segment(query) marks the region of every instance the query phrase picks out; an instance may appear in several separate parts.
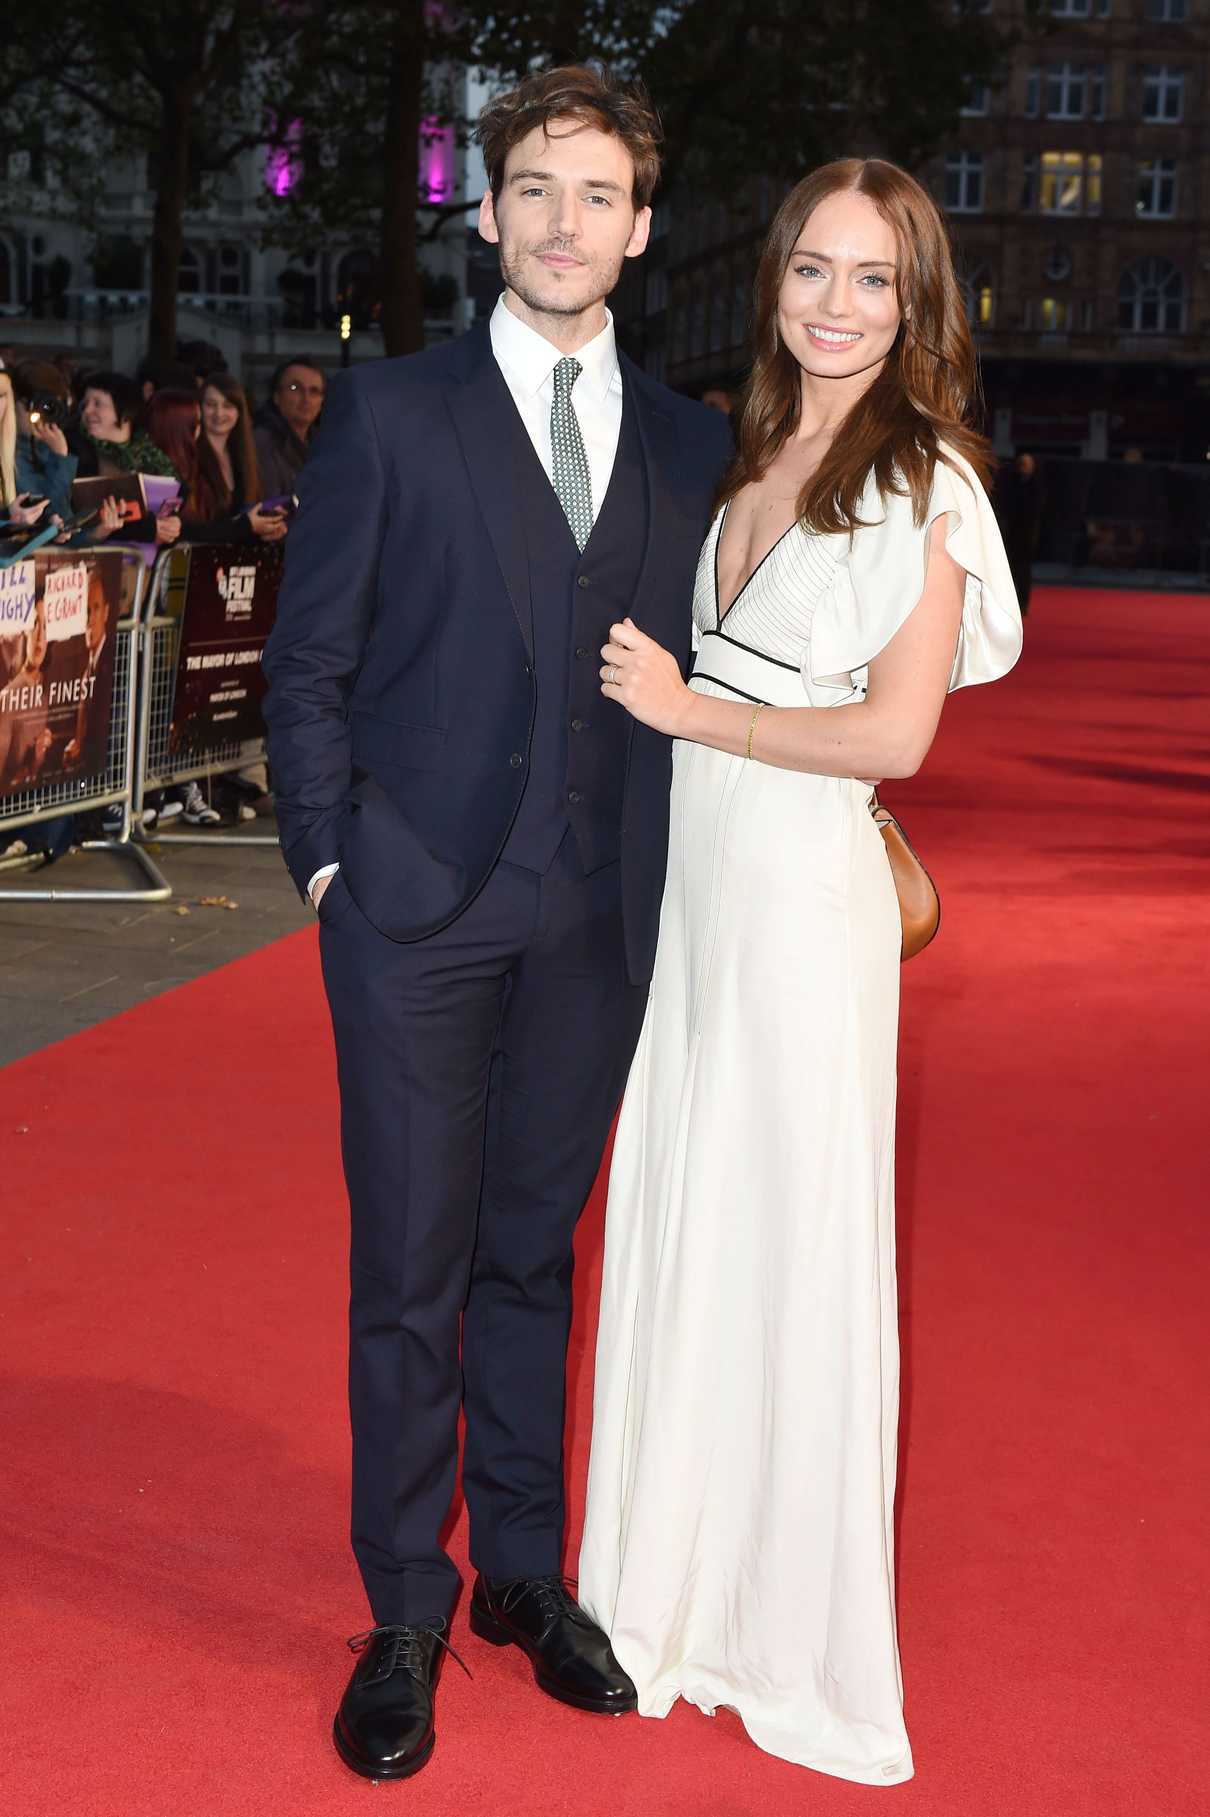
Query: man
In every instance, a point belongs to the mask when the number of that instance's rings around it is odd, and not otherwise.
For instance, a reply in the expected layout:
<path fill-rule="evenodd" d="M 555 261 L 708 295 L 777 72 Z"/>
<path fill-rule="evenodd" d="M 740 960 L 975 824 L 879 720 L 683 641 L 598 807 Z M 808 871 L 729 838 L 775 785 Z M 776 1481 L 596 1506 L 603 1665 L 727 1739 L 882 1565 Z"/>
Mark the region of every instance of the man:
<path fill-rule="evenodd" d="M 254 435 L 263 499 L 295 495 L 299 476 L 308 455 L 310 438 L 325 403 L 326 382 L 323 371 L 301 356 L 280 364 L 270 380 L 270 400 L 255 417 Z"/>
<path fill-rule="evenodd" d="M 618 355 L 605 298 L 647 241 L 659 126 L 644 97 L 587 68 L 536 74 L 493 103 L 479 124 L 489 178 L 479 232 L 499 249 L 505 291 L 489 324 L 424 355 L 357 368 L 335 382 L 316 452 L 305 473 L 267 665 L 267 715 L 285 857 L 300 890 L 315 900 L 339 1065 L 345 1169 L 352 1215 L 350 1400 L 353 1432 L 353 1543 L 375 1619 L 334 1724 L 341 1758 L 367 1778 L 405 1777 L 433 1751 L 433 1695 L 459 1578 L 439 1539 L 455 1484 L 458 1409 L 464 1408 L 474 1632 L 528 1653 L 541 1689 L 588 1712 L 633 1709 L 633 1686 L 562 1582 L 565 1358 L 571 1311 L 572 1238 L 634 1050 L 652 968 L 667 847 L 670 746 L 600 695 L 601 650 L 612 622 L 626 615 L 689 658 L 692 579 L 729 440 L 718 415 L 674 396 Z"/>

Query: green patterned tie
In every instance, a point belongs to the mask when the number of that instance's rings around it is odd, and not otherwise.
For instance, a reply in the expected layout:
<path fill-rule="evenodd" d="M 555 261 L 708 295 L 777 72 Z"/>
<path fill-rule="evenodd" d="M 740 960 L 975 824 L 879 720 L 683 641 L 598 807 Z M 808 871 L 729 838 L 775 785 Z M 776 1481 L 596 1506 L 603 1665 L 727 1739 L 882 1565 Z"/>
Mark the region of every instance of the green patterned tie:
<path fill-rule="evenodd" d="M 563 357 L 554 368 L 551 416 L 552 483 L 579 549 L 585 548 L 593 526 L 593 512 L 590 476 L 578 419 L 572 401 L 572 389 L 583 368 L 573 357 Z"/>

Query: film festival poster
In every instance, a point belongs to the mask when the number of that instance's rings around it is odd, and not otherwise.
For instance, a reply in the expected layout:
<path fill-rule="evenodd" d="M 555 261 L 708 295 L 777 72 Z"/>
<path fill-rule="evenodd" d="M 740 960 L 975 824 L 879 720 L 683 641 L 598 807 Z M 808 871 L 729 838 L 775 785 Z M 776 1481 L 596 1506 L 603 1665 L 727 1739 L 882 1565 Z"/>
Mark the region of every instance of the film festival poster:
<path fill-rule="evenodd" d="M 107 772 L 118 622 L 122 613 L 124 556 L 117 551 L 76 556 L 42 550 L 0 571 L 0 799 L 65 783 L 84 792 Z"/>
<path fill-rule="evenodd" d="M 261 705 L 266 686 L 260 669 L 263 650 L 274 621 L 282 567 L 280 549 L 197 545 L 188 550 L 188 571 L 183 590 L 171 589 L 164 606 L 181 611 L 181 637 L 172 712 L 170 747 L 174 754 L 202 754 L 219 746 L 254 741 L 265 734 Z"/>

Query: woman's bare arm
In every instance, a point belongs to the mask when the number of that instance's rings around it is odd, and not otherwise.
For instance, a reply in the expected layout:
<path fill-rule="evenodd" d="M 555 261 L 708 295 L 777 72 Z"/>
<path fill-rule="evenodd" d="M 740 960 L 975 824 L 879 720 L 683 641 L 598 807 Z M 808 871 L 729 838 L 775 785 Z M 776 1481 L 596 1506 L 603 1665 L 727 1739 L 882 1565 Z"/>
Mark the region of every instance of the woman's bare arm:
<path fill-rule="evenodd" d="M 885 649 L 869 665 L 868 691 L 863 701 L 830 708 L 762 708 L 752 738 L 751 756 L 777 768 L 842 777 L 903 777 L 915 774 L 931 746 L 948 686 L 961 622 L 966 575 L 945 549 L 946 517 L 937 518 L 930 530 L 925 584 L 919 602 Z M 628 620 L 611 628 L 611 641 L 602 649 L 602 694 L 620 701 L 636 718 L 662 732 L 738 755 L 747 755 L 753 706 L 698 694 L 684 684 L 673 657 Z"/>

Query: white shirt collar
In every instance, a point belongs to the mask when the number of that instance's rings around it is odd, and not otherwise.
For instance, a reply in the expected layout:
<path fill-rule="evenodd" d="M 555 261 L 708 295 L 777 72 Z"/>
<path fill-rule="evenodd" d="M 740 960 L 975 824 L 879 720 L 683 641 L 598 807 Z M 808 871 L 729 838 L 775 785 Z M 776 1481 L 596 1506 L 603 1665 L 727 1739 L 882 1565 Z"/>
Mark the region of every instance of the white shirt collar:
<path fill-rule="evenodd" d="M 565 355 L 509 309 L 502 293 L 489 320 L 493 354 L 511 386 L 522 393 L 536 393 L 551 380 L 555 367 Z M 576 385 L 581 394 L 585 391 L 598 401 L 603 401 L 619 374 L 614 323 L 611 313 L 606 309 L 606 324 L 599 334 L 573 354 L 583 369 Z"/>

